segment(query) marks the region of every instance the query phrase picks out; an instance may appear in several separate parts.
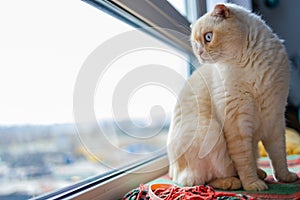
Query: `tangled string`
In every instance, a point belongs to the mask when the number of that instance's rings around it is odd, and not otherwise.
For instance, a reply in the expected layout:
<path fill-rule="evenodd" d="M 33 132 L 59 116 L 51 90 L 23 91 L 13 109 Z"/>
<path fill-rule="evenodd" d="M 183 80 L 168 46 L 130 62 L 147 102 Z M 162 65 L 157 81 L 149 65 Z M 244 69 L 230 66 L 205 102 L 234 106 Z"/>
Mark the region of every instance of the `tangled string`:
<path fill-rule="evenodd" d="M 168 188 L 160 187 L 162 188 L 157 188 L 152 192 L 152 196 L 154 194 L 156 199 L 167 200 L 247 200 L 254 200 L 255 198 L 245 195 L 232 193 L 215 191 L 212 187 L 203 185 L 191 187 L 179 187 L 174 185 L 174 186 Z M 139 188 L 131 191 L 124 196 L 122 200 L 145 200 L 152 199 L 147 187 L 141 184 Z"/>

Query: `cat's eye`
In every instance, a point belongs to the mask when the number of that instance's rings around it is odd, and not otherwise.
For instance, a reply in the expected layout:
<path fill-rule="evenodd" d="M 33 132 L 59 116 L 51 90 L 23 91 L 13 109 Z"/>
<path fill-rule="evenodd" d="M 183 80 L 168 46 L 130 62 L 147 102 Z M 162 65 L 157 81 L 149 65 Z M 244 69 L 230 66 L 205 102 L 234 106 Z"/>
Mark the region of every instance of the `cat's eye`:
<path fill-rule="evenodd" d="M 207 32 L 206 34 L 205 32 L 204 38 L 206 42 L 211 42 L 213 35 L 213 33 L 211 32 Z"/>

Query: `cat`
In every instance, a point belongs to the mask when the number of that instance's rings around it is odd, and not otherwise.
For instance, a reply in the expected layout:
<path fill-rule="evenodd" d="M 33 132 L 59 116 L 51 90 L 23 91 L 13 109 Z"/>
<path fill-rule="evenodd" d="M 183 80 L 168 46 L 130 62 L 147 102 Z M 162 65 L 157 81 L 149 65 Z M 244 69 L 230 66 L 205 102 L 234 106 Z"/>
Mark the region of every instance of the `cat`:
<path fill-rule="evenodd" d="M 246 190 L 267 190 L 267 185 L 263 180 L 266 176 L 265 172 L 257 167 L 258 152 L 257 143 L 261 140 L 268 153 L 273 169 L 275 180 L 291 183 L 299 178 L 296 174 L 288 170 L 285 149 L 285 122 L 284 115 L 288 92 L 289 78 L 289 63 L 287 54 L 282 42 L 265 23 L 260 17 L 244 8 L 233 4 L 217 4 L 213 11 L 204 15 L 192 25 L 191 41 L 195 55 L 202 65 L 194 72 L 180 92 L 174 110 L 167 141 L 167 149 L 170 162 L 169 174 L 173 181 L 184 186 L 189 186 L 203 184 L 208 184 L 216 188 L 229 190 L 238 189 L 242 187 Z"/>

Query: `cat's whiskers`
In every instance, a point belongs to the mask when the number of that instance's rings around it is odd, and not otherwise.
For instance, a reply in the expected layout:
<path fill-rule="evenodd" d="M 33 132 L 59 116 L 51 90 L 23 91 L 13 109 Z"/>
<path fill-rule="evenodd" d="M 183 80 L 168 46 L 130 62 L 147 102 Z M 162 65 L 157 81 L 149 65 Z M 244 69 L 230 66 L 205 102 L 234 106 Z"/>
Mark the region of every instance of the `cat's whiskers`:
<path fill-rule="evenodd" d="M 217 62 L 219 60 L 224 60 L 222 59 L 226 58 L 226 56 L 223 52 L 209 51 L 205 51 L 206 55 L 208 55 L 207 58 L 203 58 L 205 59 L 209 59 L 209 60 Z"/>

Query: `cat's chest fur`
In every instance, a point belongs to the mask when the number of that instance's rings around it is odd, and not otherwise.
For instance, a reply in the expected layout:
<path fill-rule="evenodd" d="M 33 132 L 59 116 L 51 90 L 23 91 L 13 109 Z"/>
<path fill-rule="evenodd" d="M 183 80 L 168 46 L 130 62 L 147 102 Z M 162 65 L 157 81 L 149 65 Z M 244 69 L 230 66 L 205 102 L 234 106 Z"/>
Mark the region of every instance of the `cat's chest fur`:
<path fill-rule="evenodd" d="M 259 77 L 257 75 L 258 72 L 252 69 L 249 69 L 247 66 L 243 68 L 237 68 L 234 66 L 227 66 L 224 64 L 222 65 L 216 65 L 216 70 L 220 70 L 220 78 L 222 86 L 220 86 L 224 88 L 223 102 L 221 112 L 218 110 L 215 111 L 219 113 L 223 113 L 223 115 L 219 115 L 223 118 L 225 127 L 226 129 L 226 125 L 231 126 L 232 123 L 237 123 L 237 118 L 242 116 L 240 115 L 248 115 L 250 121 L 251 118 L 252 124 L 254 129 L 258 129 L 260 125 L 262 118 L 261 114 L 263 111 L 263 104 L 267 103 L 263 94 L 266 88 L 262 87 L 262 83 L 259 81 Z M 213 100 L 220 104 L 220 100 L 216 99 L 214 95 Z"/>
<path fill-rule="evenodd" d="M 251 65 L 242 67 L 238 67 L 233 65 L 228 65 L 224 63 L 210 64 L 205 65 L 199 68 L 197 73 L 205 80 L 203 81 L 198 78 L 191 78 L 191 84 L 196 85 L 202 85 L 198 91 L 198 99 L 203 98 L 203 89 L 207 91 L 208 96 L 207 100 L 210 101 L 211 115 L 210 117 L 217 118 L 219 121 L 224 123 L 224 129 L 228 126 L 232 126 L 233 123 L 239 123 L 239 118 L 247 118 L 251 123 L 251 127 L 255 130 L 253 134 L 260 133 L 256 130 L 268 128 L 262 127 L 263 123 L 267 125 L 270 117 L 268 116 L 277 114 L 271 108 L 275 106 L 280 106 L 277 101 L 272 101 L 273 97 L 280 96 L 285 90 L 273 88 L 277 84 L 278 88 L 285 88 L 286 83 L 282 81 L 281 76 L 277 76 L 276 74 L 277 69 L 267 65 L 263 66 L 263 62 L 261 62 L 262 68 L 255 68 Z M 198 103 L 202 101 L 199 99 Z M 202 105 L 198 105 L 197 106 L 202 107 Z"/>

